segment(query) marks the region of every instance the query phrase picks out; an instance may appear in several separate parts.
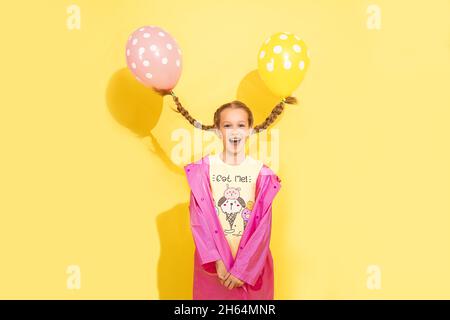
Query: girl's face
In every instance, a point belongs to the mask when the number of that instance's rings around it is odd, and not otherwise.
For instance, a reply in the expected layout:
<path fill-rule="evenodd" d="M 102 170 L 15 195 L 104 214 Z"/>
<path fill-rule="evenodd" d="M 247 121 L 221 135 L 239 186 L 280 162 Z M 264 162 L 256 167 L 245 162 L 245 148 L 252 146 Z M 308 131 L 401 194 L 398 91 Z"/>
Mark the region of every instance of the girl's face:
<path fill-rule="evenodd" d="M 243 151 L 245 147 L 245 143 L 249 135 L 251 130 L 248 124 L 248 116 L 247 112 L 243 109 L 239 108 L 226 108 L 221 112 L 220 117 L 220 123 L 219 128 L 216 132 L 223 142 L 224 149 L 229 153 L 237 154 Z"/>

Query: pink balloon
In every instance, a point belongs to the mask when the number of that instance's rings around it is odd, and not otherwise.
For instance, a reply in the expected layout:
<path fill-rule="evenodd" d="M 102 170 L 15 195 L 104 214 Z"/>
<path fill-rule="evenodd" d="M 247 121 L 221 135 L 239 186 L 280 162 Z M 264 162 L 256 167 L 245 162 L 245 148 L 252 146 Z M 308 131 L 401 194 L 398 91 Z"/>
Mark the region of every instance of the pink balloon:
<path fill-rule="evenodd" d="M 162 90 L 172 90 L 176 85 L 180 77 L 182 68 L 181 50 L 176 42 L 169 33 L 159 27 L 150 25 L 152 26 L 144 26 L 136 30 L 129 36 L 126 47 L 126 58 L 128 67 L 138 80 L 147 87 L 151 87 Z"/>

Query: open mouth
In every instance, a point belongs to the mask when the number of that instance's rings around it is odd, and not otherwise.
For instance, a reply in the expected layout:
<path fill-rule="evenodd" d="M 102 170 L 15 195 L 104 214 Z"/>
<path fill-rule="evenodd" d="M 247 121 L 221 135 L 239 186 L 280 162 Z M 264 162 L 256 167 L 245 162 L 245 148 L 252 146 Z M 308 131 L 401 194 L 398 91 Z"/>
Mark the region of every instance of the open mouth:
<path fill-rule="evenodd" d="M 233 138 L 229 138 L 229 141 L 230 143 L 235 145 L 235 146 L 239 144 L 240 143 L 242 139 L 238 137 L 231 137 Z"/>

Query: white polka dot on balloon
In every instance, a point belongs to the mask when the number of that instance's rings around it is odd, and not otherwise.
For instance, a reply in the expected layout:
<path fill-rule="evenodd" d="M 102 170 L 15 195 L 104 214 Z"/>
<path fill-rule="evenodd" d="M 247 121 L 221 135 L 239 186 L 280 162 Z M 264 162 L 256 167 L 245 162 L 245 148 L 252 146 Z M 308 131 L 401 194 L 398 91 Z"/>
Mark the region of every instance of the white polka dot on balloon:
<path fill-rule="evenodd" d="M 282 49 L 283 48 L 279 45 L 278 45 L 273 48 L 273 52 L 277 54 L 281 53 Z"/>
<path fill-rule="evenodd" d="M 302 59 L 299 63 L 299 67 L 301 71 L 302 70 L 304 69 L 304 62 Z"/>
<path fill-rule="evenodd" d="M 150 73 L 146 73 L 145 76 L 146 78 L 150 79 L 154 76 Z"/>
<path fill-rule="evenodd" d="M 282 40 L 285 40 L 289 37 L 285 34 L 282 34 L 278 37 Z"/>
<path fill-rule="evenodd" d="M 270 72 L 272 72 L 274 69 L 274 61 L 272 57 L 271 61 L 266 64 L 266 69 Z"/>
<path fill-rule="evenodd" d="M 168 44 L 167 42 L 166 47 L 168 50 L 172 50 L 172 46 L 169 42 Z"/>
<path fill-rule="evenodd" d="M 298 53 L 301 51 L 301 47 L 297 44 L 294 44 L 293 46 L 293 50 Z"/>
<path fill-rule="evenodd" d="M 162 64 L 167 64 L 168 63 L 168 59 L 165 57 L 163 57 L 162 60 Z"/>
<path fill-rule="evenodd" d="M 163 37 L 166 35 L 162 32 L 158 32 L 158 35 L 162 37 Z"/>
<path fill-rule="evenodd" d="M 129 56 L 130 56 L 130 51 L 128 48 L 126 51 L 126 55 Z"/>
<path fill-rule="evenodd" d="M 180 65 L 180 61 L 178 58 L 176 61 L 176 66 L 179 67 Z"/>
<path fill-rule="evenodd" d="M 140 59 L 142 60 L 142 55 L 144 54 L 145 50 L 145 48 L 144 47 L 140 47 L 138 53 Z"/>
<path fill-rule="evenodd" d="M 137 37 L 136 39 L 135 37 L 132 42 L 133 45 L 136 45 L 138 41 Z"/>
<path fill-rule="evenodd" d="M 148 67 L 150 64 L 148 60 L 144 60 L 143 63 L 144 66 Z"/>
<path fill-rule="evenodd" d="M 283 64 L 283 67 L 286 69 L 290 69 L 292 64 L 290 60 L 285 60 Z"/>
<path fill-rule="evenodd" d="M 133 61 L 131 64 L 131 65 L 133 69 L 136 69 L 136 65 Z"/>
<path fill-rule="evenodd" d="M 150 37 L 150 33 L 144 33 L 143 37 L 145 38 L 149 38 Z"/>
<path fill-rule="evenodd" d="M 265 51 L 264 50 L 260 52 L 260 56 L 259 56 L 261 60 L 265 55 Z"/>
<path fill-rule="evenodd" d="M 150 48 L 151 51 L 156 51 L 157 50 L 157 46 L 155 45 L 151 45 Z"/>

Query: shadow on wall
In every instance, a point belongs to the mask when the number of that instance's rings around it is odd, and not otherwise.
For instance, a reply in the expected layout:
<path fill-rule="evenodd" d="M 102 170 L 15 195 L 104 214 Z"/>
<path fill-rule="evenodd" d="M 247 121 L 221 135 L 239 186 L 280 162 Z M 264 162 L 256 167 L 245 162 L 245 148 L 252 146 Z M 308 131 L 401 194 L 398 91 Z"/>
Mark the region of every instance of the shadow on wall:
<path fill-rule="evenodd" d="M 158 215 L 156 221 L 160 242 L 160 255 L 157 268 L 158 276 L 158 287 L 160 299 L 192 299 L 194 252 L 195 249 L 192 236 L 190 229 L 189 214 L 189 203 L 184 203 L 176 206 L 169 210 Z"/>
<path fill-rule="evenodd" d="M 119 124 L 127 128 L 139 137 L 143 137 L 148 136 L 156 125 L 161 114 L 163 106 L 163 97 L 154 92 L 137 81 L 128 69 L 122 68 L 113 74 L 108 84 L 106 96 L 107 103 L 110 113 Z"/>
<path fill-rule="evenodd" d="M 113 74 L 107 86 L 106 99 L 108 109 L 111 115 L 119 124 L 128 129 L 139 138 L 149 137 L 151 141 L 151 147 L 149 151 L 156 155 L 166 166 L 169 170 L 180 175 L 184 175 L 184 170 L 172 162 L 170 158 L 159 144 L 158 140 L 152 133 L 161 115 L 164 101 L 162 96 L 138 82 L 127 68 L 122 68 Z"/>
<path fill-rule="evenodd" d="M 164 98 L 151 89 L 144 86 L 136 80 L 127 68 L 122 68 L 113 74 L 107 86 L 106 99 L 109 111 L 112 116 L 119 124 L 128 129 L 139 138 L 149 137 L 153 146 L 148 150 L 166 165 L 168 172 L 173 172 L 179 175 L 180 183 L 185 183 L 189 187 L 182 167 L 173 163 L 169 156 L 161 147 L 157 138 L 152 134 L 152 130 L 156 125 L 161 115 L 164 102 Z M 160 241 L 160 255 L 157 270 L 157 281 L 160 299 L 192 299 L 194 251 L 194 244 L 190 228 L 189 217 L 189 202 L 179 204 L 167 211 L 161 213 L 155 218 Z M 223 102 L 224 103 L 237 99 L 245 103 L 253 112 L 255 125 L 262 123 L 280 100 L 269 91 L 259 76 L 257 70 L 252 70 L 241 80 L 235 97 Z M 284 117 L 284 111 L 269 128 L 269 131 Z M 278 243 L 275 238 L 281 237 L 281 232 L 272 232 L 272 240 Z M 212 119 L 215 109 L 213 107 L 205 118 Z M 275 228 L 280 231 L 285 222 L 277 219 L 279 224 Z M 191 113 L 193 117 L 197 119 L 203 117 Z M 186 128 L 191 129 L 191 125 L 186 121 Z M 170 99 L 171 107 L 176 105 Z M 189 106 L 184 106 L 190 111 Z M 172 201 L 177 202 L 176 197 Z M 268 138 L 270 144 L 270 134 Z"/>
<path fill-rule="evenodd" d="M 259 75 L 258 71 L 256 69 L 246 74 L 241 81 L 237 90 L 237 95 L 236 99 L 245 103 L 252 111 L 254 118 L 254 125 L 257 125 L 263 122 L 270 114 L 273 108 L 279 103 L 281 99 L 271 93 L 262 80 Z M 277 125 L 277 123 L 283 119 L 285 114 L 283 111 L 272 124 L 269 129 Z"/>

